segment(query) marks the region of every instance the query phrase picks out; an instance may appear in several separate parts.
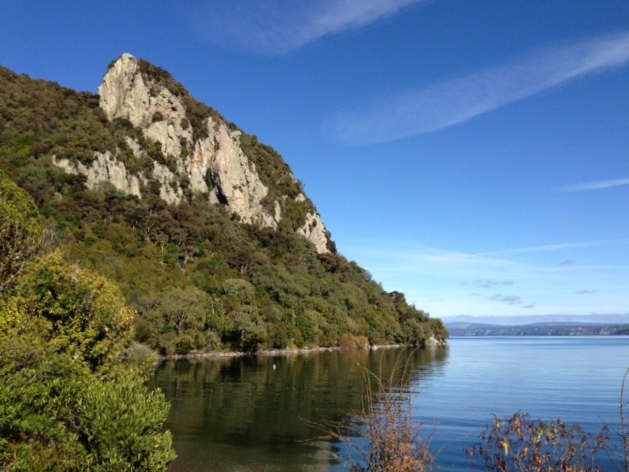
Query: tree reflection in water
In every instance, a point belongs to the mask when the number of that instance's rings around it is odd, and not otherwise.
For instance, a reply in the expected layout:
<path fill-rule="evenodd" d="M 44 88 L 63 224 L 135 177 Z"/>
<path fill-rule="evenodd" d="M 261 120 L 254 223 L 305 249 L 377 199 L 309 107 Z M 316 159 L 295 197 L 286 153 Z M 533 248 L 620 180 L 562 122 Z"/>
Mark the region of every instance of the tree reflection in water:
<path fill-rule="evenodd" d="M 323 471 L 341 460 L 344 451 L 332 442 L 321 426 L 344 420 L 362 410 L 369 390 L 366 385 L 365 368 L 399 384 L 402 374 L 395 372 L 395 365 L 407 365 L 411 375 L 400 388 L 415 386 L 426 376 L 443 367 L 448 355 L 448 347 L 417 350 L 389 349 L 324 352 L 278 356 L 257 356 L 186 361 L 171 361 L 161 364 L 151 384 L 164 391 L 172 406 L 167 426 L 172 432 L 179 457 L 171 467 L 171 471 Z"/>

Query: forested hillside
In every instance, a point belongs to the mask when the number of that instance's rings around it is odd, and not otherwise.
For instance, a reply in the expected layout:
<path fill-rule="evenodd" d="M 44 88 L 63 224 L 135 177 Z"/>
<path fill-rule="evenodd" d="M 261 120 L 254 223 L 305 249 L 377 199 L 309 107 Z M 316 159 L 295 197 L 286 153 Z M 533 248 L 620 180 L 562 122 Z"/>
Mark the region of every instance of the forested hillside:
<path fill-rule="evenodd" d="M 179 156 L 166 152 L 166 145 L 150 138 L 147 128 L 133 125 L 129 119 L 108 117 L 100 105 L 98 95 L 70 90 L 53 83 L 33 79 L 0 67 L 0 169 L 32 197 L 41 213 L 52 247 L 59 247 L 65 261 L 104 276 L 118 286 L 128 303 L 137 312 L 136 339 L 165 355 L 222 349 L 247 350 L 274 348 L 390 343 L 424 343 L 428 338 L 445 339 L 448 332 L 440 321 L 408 304 L 402 292 L 387 293 L 366 271 L 337 252 L 327 232 L 327 248 L 317 247 L 307 236 L 316 225 L 316 211 L 283 159 L 272 149 L 228 123 L 229 130 L 238 131 L 240 149 L 269 191 L 260 202 L 273 224 L 245 220 L 231 209 L 228 197 L 215 189 L 221 184 L 215 173 L 207 171 L 205 192 L 195 191 L 187 174 L 178 171 L 206 131 L 225 121 L 216 111 L 195 101 L 167 72 L 139 60 L 141 73 L 152 87 L 164 87 L 181 100 L 187 116 L 180 124 L 191 132 L 181 142 Z M 94 166 L 98 155 L 106 155 L 140 183 L 136 195 L 119 189 L 109 180 L 88 181 L 90 166 Z M 156 177 L 159 165 L 172 170 L 172 180 L 167 184 Z M 181 197 L 169 203 L 163 196 L 168 186 Z M 153 113 L 151 123 L 166 119 L 160 114 Z M 88 172 L 68 171 L 68 166 Z"/>

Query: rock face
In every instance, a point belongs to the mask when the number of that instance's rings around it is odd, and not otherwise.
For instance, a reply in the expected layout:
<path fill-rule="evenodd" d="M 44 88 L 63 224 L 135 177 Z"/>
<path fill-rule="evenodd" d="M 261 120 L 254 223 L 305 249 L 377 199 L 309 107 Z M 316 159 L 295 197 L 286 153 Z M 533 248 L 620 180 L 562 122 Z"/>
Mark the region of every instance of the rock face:
<path fill-rule="evenodd" d="M 322 222 L 319 214 L 315 211 L 307 213 L 306 220 L 303 226 L 298 229 L 298 232 L 311 241 L 315 246 L 318 253 L 323 253 L 328 252 L 327 246 L 328 242 L 328 238 L 326 233 L 326 229 Z M 296 198 L 297 201 L 305 201 L 306 199 L 305 195 L 299 194 Z"/>
<path fill-rule="evenodd" d="M 176 96 L 165 87 L 152 83 L 141 72 L 137 60 L 129 54 L 124 54 L 112 65 L 99 88 L 100 106 L 110 120 L 117 118 L 127 119 L 133 126 L 141 128 L 145 137 L 151 141 L 160 143 L 164 154 L 179 157 L 183 146 L 189 146 L 192 141 L 192 130 L 190 126 L 184 127 L 183 123 L 187 116 L 185 107 L 180 98 Z"/>
<path fill-rule="evenodd" d="M 81 163 L 72 164 L 69 160 L 53 158 L 53 163 L 67 172 L 73 174 L 83 174 L 86 178 L 86 185 L 90 188 L 96 188 L 102 182 L 109 182 L 116 188 L 125 193 L 141 197 L 140 180 L 137 176 L 130 175 L 122 162 L 114 158 L 111 152 L 108 151 L 104 153 L 95 153 L 95 159 L 90 166 L 85 165 Z"/>
<path fill-rule="evenodd" d="M 275 206 L 275 212 L 271 213 L 262 206 L 262 201 L 267 195 L 270 190 L 262 183 L 254 165 L 243 152 L 240 146 L 240 131 L 230 131 L 225 123 L 208 118 L 208 137 L 196 142 L 191 158 L 186 165 L 186 171 L 189 176 L 192 189 L 198 192 L 208 192 L 207 176 L 209 171 L 210 179 L 214 186 L 211 198 L 214 203 L 225 203 L 231 211 L 239 215 L 242 221 L 249 223 L 255 223 L 265 226 L 276 228 L 281 218 L 279 207 Z"/>
<path fill-rule="evenodd" d="M 163 162 L 154 161 L 150 173 L 132 175 L 112 153 L 97 154 L 91 166 L 59 159 L 53 161 L 68 172 L 86 175 L 88 187 L 96 187 L 101 181 L 108 181 L 122 192 L 142 197 L 142 187 L 151 180 L 159 184 L 160 197 L 170 204 L 177 204 L 191 193 L 194 198 L 206 198 L 212 203 L 225 205 L 228 210 L 238 215 L 242 222 L 277 228 L 282 216 L 282 200 L 291 197 L 281 196 L 270 204 L 264 201 L 270 190 L 262 181 L 255 164 L 243 151 L 241 144 L 241 133 L 219 117 L 208 116 L 201 125 L 201 132 L 195 132 L 183 96 L 170 88 L 161 81 L 142 70 L 142 63 L 126 53 L 111 65 L 99 89 L 100 105 L 109 120 L 124 119 L 141 130 L 145 143 L 144 147 L 136 138 L 127 137 L 127 145 L 138 159 L 147 158 L 146 142 L 159 148 Z M 312 206 L 298 232 L 311 241 L 319 253 L 328 252 L 328 239 L 326 230 L 316 209 Z M 306 201 L 305 195 L 301 194 L 294 201 Z"/>

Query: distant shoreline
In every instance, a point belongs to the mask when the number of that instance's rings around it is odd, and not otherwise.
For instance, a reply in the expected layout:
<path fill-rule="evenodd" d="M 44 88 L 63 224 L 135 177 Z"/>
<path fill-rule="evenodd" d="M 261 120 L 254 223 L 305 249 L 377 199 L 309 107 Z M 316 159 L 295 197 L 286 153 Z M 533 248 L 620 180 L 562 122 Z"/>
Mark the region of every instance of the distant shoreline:
<path fill-rule="evenodd" d="M 524 325 L 500 325 L 486 324 L 464 323 L 460 322 L 447 325 L 450 336 L 614 336 L 629 335 L 629 324 L 625 323 L 619 324 L 570 323 L 536 323 Z"/>

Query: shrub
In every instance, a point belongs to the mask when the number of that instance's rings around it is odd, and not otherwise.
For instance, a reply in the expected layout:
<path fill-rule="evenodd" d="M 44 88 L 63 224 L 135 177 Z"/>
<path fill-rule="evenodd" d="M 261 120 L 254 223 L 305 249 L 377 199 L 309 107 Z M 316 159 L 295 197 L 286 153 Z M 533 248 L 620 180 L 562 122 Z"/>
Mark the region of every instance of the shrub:
<path fill-rule="evenodd" d="M 42 240 L 43 230 L 37 208 L 33 199 L 15 184 L 0 170 L 0 293 L 6 293 L 16 282 L 25 269 L 28 262 L 39 253 L 42 247 Z"/>
<path fill-rule="evenodd" d="M 487 428 L 478 442 L 466 453 L 474 459 L 475 466 L 483 470 L 495 472 L 515 472 L 519 471 L 542 472 L 560 471 L 565 472 L 600 472 L 594 463 L 598 452 L 607 448 L 608 435 L 605 428 L 597 435 L 587 434 L 579 425 L 569 426 L 559 419 L 553 421 L 531 420 L 528 415 L 517 413 L 512 416 L 502 419 L 495 417 L 493 426 Z"/>
<path fill-rule="evenodd" d="M 427 443 L 420 439 L 420 425 L 413 421 L 413 400 L 415 396 L 409 389 L 411 382 L 411 374 L 407 364 L 399 365 L 397 360 L 388 378 L 376 372 L 364 369 L 367 388 L 366 402 L 361 415 L 365 442 L 349 442 L 358 459 L 352 461 L 350 472 L 425 472 L 431 470 L 435 460 Z"/>
<path fill-rule="evenodd" d="M 59 252 L 55 252 L 33 266 L 20 282 L 16 289 L 17 295 L 16 300 L 24 316 L 41 322 L 45 329 L 39 332 L 56 352 L 67 352 L 75 358 L 86 362 L 91 370 L 101 376 L 110 376 L 124 360 L 124 354 L 133 337 L 133 326 L 136 314 L 128 308 L 120 291 L 110 282 L 100 275 L 71 266 L 63 262 Z"/>
<path fill-rule="evenodd" d="M 161 392 L 149 390 L 144 384 L 148 359 L 146 350 L 130 349 L 135 315 L 125 304 L 121 292 L 104 277 L 68 264 L 56 252 L 38 261 L 29 261 L 28 270 L 19 278 L 12 294 L 0 300 L 0 445 L 0 470 L 27 471 L 164 471 L 175 457 L 170 433 L 162 429 L 170 407 Z M 1 250 L 8 241 L 2 239 L 0 245 Z"/>
<path fill-rule="evenodd" d="M 340 337 L 339 342 L 339 346 L 343 349 L 365 349 L 369 348 L 369 341 L 367 337 L 362 335 L 358 336 L 350 334 L 345 334 Z"/>

